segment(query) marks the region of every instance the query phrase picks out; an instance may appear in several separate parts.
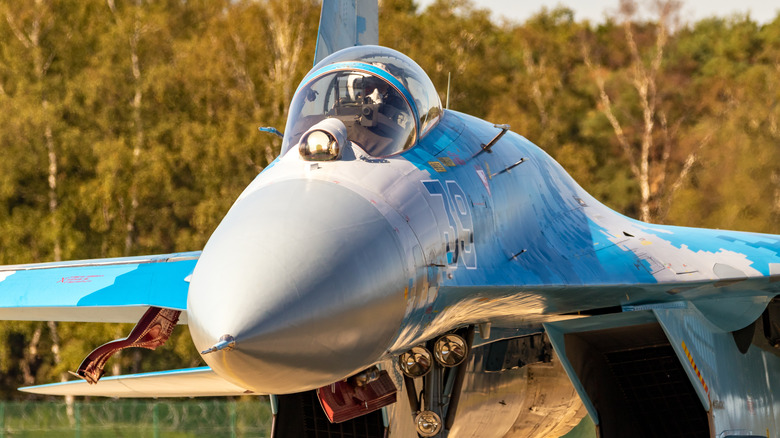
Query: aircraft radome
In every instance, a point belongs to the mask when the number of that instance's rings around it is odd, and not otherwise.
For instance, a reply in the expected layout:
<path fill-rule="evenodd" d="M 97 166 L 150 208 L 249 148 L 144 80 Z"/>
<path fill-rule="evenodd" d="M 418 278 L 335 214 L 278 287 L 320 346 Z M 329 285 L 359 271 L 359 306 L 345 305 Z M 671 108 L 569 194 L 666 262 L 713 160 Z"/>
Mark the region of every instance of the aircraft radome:
<path fill-rule="evenodd" d="M 303 436 L 440 437 L 562 436 L 589 413 L 600 437 L 777 437 L 780 433 L 780 403 L 772 390 L 780 387 L 780 301 L 780 236 L 655 225 L 622 217 L 589 195 L 545 152 L 507 128 L 442 108 L 439 95 L 424 71 L 404 54 L 378 45 L 377 2 L 324 1 L 314 67 L 302 81 L 291 103 L 280 156 L 247 186 L 201 252 L 2 267 L 0 271 L 0 317 L 4 319 L 139 323 L 129 337 L 99 346 L 77 369 L 82 381 L 22 388 L 32 393 L 134 397 L 271 394 L 275 437 Z M 101 378 L 106 361 L 119 349 L 132 346 L 153 348 L 164 343 L 177 323 L 187 325 L 207 367 Z"/>

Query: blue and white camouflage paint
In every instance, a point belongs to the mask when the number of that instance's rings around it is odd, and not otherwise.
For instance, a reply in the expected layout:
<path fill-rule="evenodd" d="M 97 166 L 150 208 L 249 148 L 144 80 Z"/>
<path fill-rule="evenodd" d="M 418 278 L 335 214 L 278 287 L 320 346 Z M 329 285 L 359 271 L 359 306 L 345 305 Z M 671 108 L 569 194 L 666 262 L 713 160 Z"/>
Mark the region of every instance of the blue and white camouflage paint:
<path fill-rule="evenodd" d="M 739 334 L 768 321 L 768 307 L 780 292 L 780 236 L 646 224 L 618 214 L 589 195 L 544 151 L 506 127 L 442 108 L 437 92 L 421 68 L 403 54 L 375 45 L 349 46 L 374 42 L 375 30 L 353 1 L 346 10 L 327 0 L 323 6 L 323 24 L 338 14 L 358 17 L 337 36 L 321 36 L 314 67 L 302 82 L 292 102 L 281 155 L 247 186 L 201 252 L 136 258 L 0 267 L 0 318 L 123 322 L 134 321 L 150 306 L 179 310 L 208 367 L 147 375 L 113 379 L 106 389 L 77 382 L 26 389 L 35 393 L 119 396 L 183 396 L 187 384 L 204 385 L 189 395 L 292 394 L 328 386 L 375 365 L 390 372 L 398 389 L 408 390 L 396 363 L 400 354 L 456 330 L 480 331 L 468 360 L 454 425 L 439 436 L 556 436 L 570 430 L 587 412 L 604 436 L 621 436 L 626 426 L 613 427 L 610 400 L 592 389 L 598 381 L 587 373 L 588 340 L 607 344 L 612 333 L 629 347 L 635 334 L 638 347 L 659 340 L 675 358 L 672 368 L 683 375 L 707 430 L 695 431 L 712 437 L 780 435 L 780 405 L 772 390 L 779 384 L 780 356 L 758 333 Z M 298 152 L 308 133 L 324 120 L 340 119 L 351 138 L 327 159 L 313 161 Z M 494 368 L 489 362 L 491 350 L 532 339 L 551 343 L 554 353 L 549 361 Z M 414 434 L 411 407 L 402 398 L 384 411 L 390 437 Z M 361 101 L 381 87 L 383 95 L 353 114 L 339 107 L 340 103 Z M 446 406 L 446 386 L 437 391 L 431 377 L 424 385 Z M 213 348 L 229 336 L 236 348 Z M 393 112 L 373 114 L 392 99 Z"/>

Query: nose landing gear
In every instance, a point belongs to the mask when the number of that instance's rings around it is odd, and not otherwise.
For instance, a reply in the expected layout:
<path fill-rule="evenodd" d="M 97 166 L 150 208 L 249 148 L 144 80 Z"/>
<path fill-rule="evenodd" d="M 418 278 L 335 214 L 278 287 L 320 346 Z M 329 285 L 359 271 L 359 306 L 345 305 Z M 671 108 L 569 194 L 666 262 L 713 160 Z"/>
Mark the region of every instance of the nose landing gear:
<path fill-rule="evenodd" d="M 467 366 L 467 360 L 475 328 L 471 326 L 452 333 L 446 334 L 433 341 L 427 342 L 425 346 L 414 347 L 399 357 L 399 366 L 404 375 L 404 383 L 418 435 L 425 438 L 443 436 L 453 425 Z M 417 383 L 421 383 L 422 389 L 418 391 Z"/>

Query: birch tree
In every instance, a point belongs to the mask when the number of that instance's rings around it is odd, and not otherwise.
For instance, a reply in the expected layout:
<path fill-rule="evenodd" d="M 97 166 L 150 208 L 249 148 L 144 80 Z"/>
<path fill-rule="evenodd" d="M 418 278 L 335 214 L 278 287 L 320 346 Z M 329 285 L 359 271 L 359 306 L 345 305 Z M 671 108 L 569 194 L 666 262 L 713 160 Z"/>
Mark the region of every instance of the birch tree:
<path fill-rule="evenodd" d="M 658 201 L 668 194 L 666 181 L 670 172 L 677 172 L 676 182 L 671 185 L 673 192 L 686 177 L 697 160 L 697 152 L 709 142 L 709 135 L 702 138 L 683 162 L 682 168 L 671 170 L 670 163 L 676 135 L 662 103 L 663 96 L 659 95 L 659 81 L 662 81 L 662 65 L 669 42 L 670 34 L 678 24 L 681 4 L 678 0 L 655 0 L 650 4 L 657 17 L 648 27 L 654 35 L 652 44 L 640 46 L 637 37 L 637 20 L 639 5 L 635 0 L 621 0 L 619 6 L 619 16 L 629 60 L 627 68 L 618 72 L 613 72 L 593 61 L 591 49 L 587 43 L 583 44 L 583 59 L 598 90 L 598 108 L 608 121 L 621 151 L 639 188 L 639 219 L 648 222 L 658 219 Z M 629 116 L 622 119 L 614 98 L 608 90 L 608 80 L 623 75 L 635 93 L 639 116 L 637 120 Z"/>
<path fill-rule="evenodd" d="M 58 94 L 53 88 L 49 77 L 50 69 L 54 60 L 58 56 L 56 46 L 51 43 L 51 33 L 59 18 L 49 3 L 42 0 L 36 0 L 33 4 L 21 9 L 14 9 L 9 5 L 4 5 L 3 14 L 8 27 L 18 43 L 24 49 L 21 53 L 27 61 L 31 81 L 27 84 L 20 82 L 16 84 L 22 87 L 17 97 L 25 99 L 23 93 L 28 92 L 30 97 L 38 102 L 38 110 L 33 110 L 34 118 L 28 121 L 36 132 L 37 139 L 30 139 L 32 144 L 41 145 L 46 157 L 46 174 L 48 222 L 46 226 L 51 237 L 51 259 L 58 261 L 62 260 L 62 243 L 63 225 L 60 220 L 60 211 L 59 184 L 60 180 L 59 163 L 59 149 L 54 132 L 56 122 L 56 103 L 52 103 L 52 95 Z M 34 372 L 33 365 L 39 358 L 38 349 L 44 329 L 42 323 L 32 323 L 33 329 L 26 352 L 21 360 L 21 369 L 26 383 L 34 383 Z M 60 340 L 55 322 L 49 321 L 47 325 L 51 343 L 50 349 L 56 363 L 60 362 Z"/>
<path fill-rule="evenodd" d="M 58 160 L 57 149 L 53 133 L 53 116 L 47 87 L 46 78 L 56 53 L 44 44 L 44 39 L 53 26 L 53 22 L 56 18 L 50 13 L 50 5 L 43 0 L 35 0 L 34 5 L 24 17 L 7 7 L 4 12 L 5 19 L 13 34 L 26 51 L 26 55 L 31 61 L 31 72 L 34 79 L 33 88 L 40 104 L 40 135 L 48 160 L 47 174 L 49 223 L 53 236 L 53 258 L 56 262 L 62 259 L 62 252 L 59 221 L 57 217 L 59 200 L 57 191 L 58 187 Z"/>

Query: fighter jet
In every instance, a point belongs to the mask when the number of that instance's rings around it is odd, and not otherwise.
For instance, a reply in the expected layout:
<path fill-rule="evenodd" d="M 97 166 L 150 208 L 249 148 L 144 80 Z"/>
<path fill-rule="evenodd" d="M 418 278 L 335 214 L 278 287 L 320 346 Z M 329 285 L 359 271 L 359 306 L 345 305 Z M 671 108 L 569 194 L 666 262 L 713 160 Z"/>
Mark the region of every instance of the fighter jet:
<path fill-rule="evenodd" d="M 378 45 L 377 2 L 324 0 L 314 65 L 292 98 L 280 156 L 249 183 L 200 252 L 140 257 L 10 266 L 0 268 L 0 318 L 22 320 L 138 322 L 128 337 L 97 347 L 78 368 L 78 381 L 22 388 L 31 393 L 120 397 L 165 397 L 269 394 L 274 415 L 273 436 L 462 437 L 535 437 L 563 435 L 589 414 L 598 437 L 776 437 L 780 432 L 780 400 L 773 392 L 780 384 L 780 236 L 655 225 L 619 215 L 589 195 L 545 152 L 508 128 L 443 108 L 439 94 L 422 68 L 404 54 Z M 207 367 L 103 378 L 105 364 L 116 351 L 133 347 L 154 348 L 164 343 L 177 325 L 186 325 Z"/>

